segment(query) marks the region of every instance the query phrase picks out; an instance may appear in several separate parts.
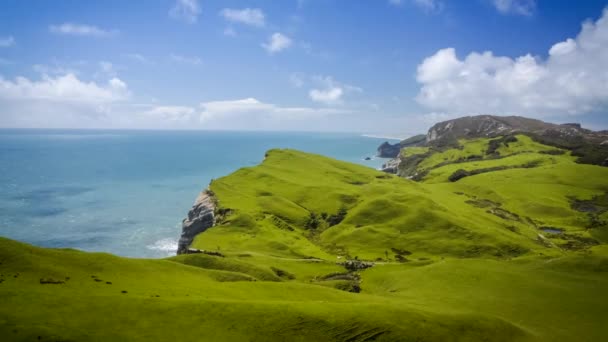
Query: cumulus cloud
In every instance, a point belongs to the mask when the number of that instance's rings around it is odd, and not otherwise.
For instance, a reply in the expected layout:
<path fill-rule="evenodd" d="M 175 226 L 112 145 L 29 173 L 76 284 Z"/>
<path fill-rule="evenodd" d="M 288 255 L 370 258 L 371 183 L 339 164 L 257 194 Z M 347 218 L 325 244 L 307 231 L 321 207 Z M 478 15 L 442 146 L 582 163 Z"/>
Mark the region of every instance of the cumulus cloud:
<path fill-rule="evenodd" d="M 292 45 L 292 40 L 288 37 L 281 33 L 276 32 L 271 35 L 268 42 L 261 45 L 264 49 L 266 49 L 268 53 L 272 54 L 277 53 L 288 48 Z"/>
<path fill-rule="evenodd" d="M 256 8 L 234 9 L 224 8 L 220 13 L 225 19 L 231 22 L 240 23 L 252 26 L 261 27 L 265 26 L 265 16 L 262 10 Z"/>
<path fill-rule="evenodd" d="M 536 8 L 536 0 L 491 0 L 494 6 L 500 13 L 507 14 L 515 14 L 520 15 L 529 16 L 533 14 Z"/>
<path fill-rule="evenodd" d="M 15 40 L 13 36 L 10 36 L 6 37 L 0 37 L 0 47 L 10 47 L 14 45 L 15 44 Z"/>
<path fill-rule="evenodd" d="M 114 30 L 108 30 L 102 29 L 96 26 L 80 24 L 70 23 L 64 23 L 59 25 L 53 25 L 49 26 L 50 32 L 57 34 L 69 35 L 80 36 L 105 37 L 113 35 L 118 32 Z"/>
<path fill-rule="evenodd" d="M 23 77 L 17 77 L 12 80 L 0 77 L 0 106 L 3 110 L 0 114 L 0 126 L 9 127 L 100 127 L 100 120 L 108 115 L 113 106 L 119 106 L 127 102 L 130 97 L 130 92 L 126 83 L 117 77 L 101 82 L 83 81 L 75 75 L 70 73 L 57 76 L 42 75 L 40 79 L 34 80 Z"/>
<path fill-rule="evenodd" d="M 174 19 L 183 21 L 190 24 L 196 23 L 201 13 L 201 8 L 198 0 L 177 0 L 174 5 L 169 12 L 169 16 Z"/>
<path fill-rule="evenodd" d="M 18 77 L 11 81 L 0 77 L 0 98 L 10 100 L 41 100 L 55 102 L 87 103 L 94 104 L 98 104 L 118 101 L 126 99 L 129 94 L 127 86 L 123 81 L 116 77 L 112 78 L 105 84 L 98 84 L 94 82 L 85 82 L 80 80 L 73 74 L 66 74 L 66 75 L 54 77 L 43 75 L 41 80 L 34 81 L 24 77 Z"/>
<path fill-rule="evenodd" d="M 326 105 L 334 105 L 343 103 L 343 96 L 348 93 L 358 92 L 362 92 L 361 88 L 338 82 L 329 76 L 313 76 L 313 82 L 317 84 L 317 88 L 314 88 L 309 91 L 309 96 L 312 101 L 325 104 Z"/>
<path fill-rule="evenodd" d="M 453 48 L 441 49 L 418 65 L 417 80 L 422 86 L 416 98 L 419 103 L 435 111 L 449 113 L 472 114 L 478 113 L 515 114 L 540 117 L 552 115 L 579 114 L 608 109 L 608 36 L 608 8 L 597 22 L 586 21 L 577 37 L 554 44 L 549 50 L 547 58 L 536 57 L 529 54 L 515 58 L 496 56 L 490 51 L 479 53 L 474 51 L 461 60 Z"/>

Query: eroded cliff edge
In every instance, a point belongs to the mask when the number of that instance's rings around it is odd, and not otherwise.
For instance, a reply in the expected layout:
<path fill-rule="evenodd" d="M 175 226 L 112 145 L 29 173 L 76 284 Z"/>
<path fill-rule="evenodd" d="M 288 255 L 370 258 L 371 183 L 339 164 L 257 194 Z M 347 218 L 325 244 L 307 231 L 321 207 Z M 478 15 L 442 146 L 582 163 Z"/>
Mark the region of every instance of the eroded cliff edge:
<path fill-rule="evenodd" d="M 187 253 L 187 252 L 195 236 L 203 232 L 212 227 L 215 223 L 215 218 L 216 200 L 210 190 L 206 189 L 199 194 L 195 201 L 186 218 L 182 222 L 182 232 L 178 244 L 177 255 Z"/>

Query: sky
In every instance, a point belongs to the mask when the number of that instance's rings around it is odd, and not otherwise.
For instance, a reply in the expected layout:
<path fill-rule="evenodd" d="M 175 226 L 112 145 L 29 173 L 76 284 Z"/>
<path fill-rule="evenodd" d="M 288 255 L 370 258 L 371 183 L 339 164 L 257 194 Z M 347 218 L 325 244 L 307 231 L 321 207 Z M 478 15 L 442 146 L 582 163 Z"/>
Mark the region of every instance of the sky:
<path fill-rule="evenodd" d="M 230 0 L 66 1 L 3 0 L 0 4 L 0 128 L 216 129 L 220 130 L 343 131 L 403 137 L 424 132 L 434 123 L 456 117 L 481 114 L 520 115 L 555 122 L 578 122 L 591 129 L 608 129 L 608 1 L 528 0 L 306 0 L 258 1 Z"/>

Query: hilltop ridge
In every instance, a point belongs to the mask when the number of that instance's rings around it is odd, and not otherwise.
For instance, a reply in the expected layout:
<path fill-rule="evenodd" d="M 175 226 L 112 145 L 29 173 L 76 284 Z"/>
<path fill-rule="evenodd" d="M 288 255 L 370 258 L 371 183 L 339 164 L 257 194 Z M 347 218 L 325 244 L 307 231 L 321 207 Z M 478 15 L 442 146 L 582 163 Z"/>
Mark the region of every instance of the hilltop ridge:
<path fill-rule="evenodd" d="M 594 131 L 584 128 L 577 123 L 556 124 L 519 116 L 476 115 L 457 118 L 437 123 L 430 127 L 425 136 L 424 142 L 419 140 L 420 135 L 417 135 L 417 145 L 406 144 L 407 139 L 402 142 L 392 145 L 384 142 L 378 149 L 378 155 L 387 158 L 396 158 L 404 147 L 425 146 L 438 149 L 458 146 L 458 139 L 492 138 L 516 134 L 526 134 L 538 142 L 555 147 L 571 150 L 575 156 L 579 157 L 579 162 L 604 166 L 608 166 L 608 131 Z M 390 165 L 394 166 L 396 162 L 394 160 Z"/>

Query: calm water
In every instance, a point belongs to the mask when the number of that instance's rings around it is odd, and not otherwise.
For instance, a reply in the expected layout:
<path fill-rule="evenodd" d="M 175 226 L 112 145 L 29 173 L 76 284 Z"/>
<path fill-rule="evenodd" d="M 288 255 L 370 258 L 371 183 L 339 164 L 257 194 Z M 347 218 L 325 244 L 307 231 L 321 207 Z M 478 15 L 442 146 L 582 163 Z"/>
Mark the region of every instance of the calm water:
<path fill-rule="evenodd" d="M 380 159 L 365 161 L 365 157 L 374 155 L 376 148 L 384 139 L 364 137 L 354 134 L 292 133 L 127 131 L 54 130 L 0 130 L 0 235 L 45 247 L 68 247 L 91 251 L 100 251 L 135 257 L 163 257 L 174 253 L 181 230 L 181 223 L 199 191 L 206 187 L 211 179 L 221 177 L 241 167 L 258 164 L 263 158 L 265 151 L 271 148 L 292 148 L 324 155 L 377 168 L 384 161 Z"/>

